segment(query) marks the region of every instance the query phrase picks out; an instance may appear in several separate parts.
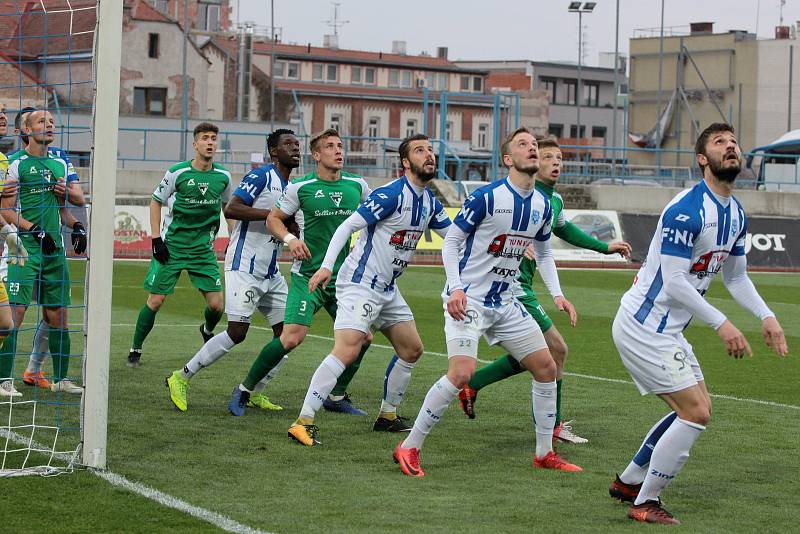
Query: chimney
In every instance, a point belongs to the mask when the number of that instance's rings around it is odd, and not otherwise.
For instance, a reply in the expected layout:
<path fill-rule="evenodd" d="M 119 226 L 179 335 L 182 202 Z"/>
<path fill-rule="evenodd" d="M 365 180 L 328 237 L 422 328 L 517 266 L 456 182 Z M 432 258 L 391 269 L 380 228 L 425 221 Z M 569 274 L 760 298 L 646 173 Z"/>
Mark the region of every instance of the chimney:
<path fill-rule="evenodd" d="M 437 47 L 437 50 L 436 57 L 440 59 L 445 59 L 445 61 L 448 57 L 448 47 Z"/>
<path fill-rule="evenodd" d="M 400 55 L 406 55 L 407 51 L 407 45 L 406 41 L 402 40 L 393 40 L 392 43 L 392 53 Z"/>
<path fill-rule="evenodd" d="M 326 34 L 323 38 L 323 46 L 332 50 L 339 50 L 338 35 L 334 34 Z"/>
<path fill-rule="evenodd" d="M 695 22 L 690 24 L 690 34 L 694 35 L 713 34 L 713 22 Z"/>
<path fill-rule="evenodd" d="M 790 26 L 775 26 L 775 39 L 790 39 Z"/>

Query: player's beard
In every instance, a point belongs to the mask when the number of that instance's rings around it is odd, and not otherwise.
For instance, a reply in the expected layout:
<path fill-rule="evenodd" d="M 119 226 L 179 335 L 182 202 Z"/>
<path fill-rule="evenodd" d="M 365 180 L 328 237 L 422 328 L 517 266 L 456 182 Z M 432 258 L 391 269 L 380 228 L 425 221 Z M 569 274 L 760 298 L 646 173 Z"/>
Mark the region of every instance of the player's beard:
<path fill-rule="evenodd" d="M 416 166 L 413 162 L 409 162 L 411 170 L 418 178 L 424 182 L 428 182 L 432 179 L 436 177 L 437 172 L 435 168 L 433 172 L 425 172 L 425 165 L 421 166 Z"/>
<path fill-rule="evenodd" d="M 720 182 L 733 183 L 741 170 L 741 160 L 737 161 L 737 165 L 734 167 L 724 167 L 725 159 L 720 160 L 722 161 L 717 162 L 709 160 L 709 167 L 712 173 Z"/>
<path fill-rule="evenodd" d="M 518 172 L 530 175 L 531 177 L 535 177 L 535 176 L 539 170 L 540 166 L 538 160 L 528 165 L 530 166 L 526 167 L 528 168 L 523 168 L 514 163 L 514 167 Z"/>

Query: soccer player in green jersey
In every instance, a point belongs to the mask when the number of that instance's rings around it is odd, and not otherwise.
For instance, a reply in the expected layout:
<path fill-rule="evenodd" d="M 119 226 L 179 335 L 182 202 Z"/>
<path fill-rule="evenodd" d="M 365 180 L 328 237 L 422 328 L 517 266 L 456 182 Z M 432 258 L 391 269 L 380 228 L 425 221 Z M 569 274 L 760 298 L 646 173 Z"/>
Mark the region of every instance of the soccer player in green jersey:
<path fill-rule="evenodd" d="M 309 293 L 308 281 L 320 267 L 331 239 L 338 226 L 354 212 L 370 193 L 367 183 L 359 176 L 342 171 L 344 156 L 343 144 L 338 132 L 331 128 L 311 137 L 310 152 L 317 165 L 317 170 L 291 181 L 267 218 L 268 231 L 287 244 L 294 259 L 282 334 L 263 348 L 245 379 L 232 393 L 229 409 L 233 415 L 241 415 L 252 390 L 287 354 L 303 342 L 313 321 L 313 316 L 323 307 L 332 318 L 336 316 L 337 304 L 334 283 Z M 328 398 L 324 400 L 323 407 L 330 411 L 366 416 L 366 412 L 353 406 L 346 389 L 358 368 L 370 341 L 370 337 L 355 362 L 344 371 Z M 334 280 L 349 250 L 349 245 L 338 256 L 332 272 Z M 286 226 L 292 216 L 300 228 L 300 236 L 293 235 Z"/>
<path fill-rule="evenodd" d="M 25 126 L 30 133 L 26 149 L 13 154 L 9 162 L 8 181 L 16 185 L 16 194 L 3 196 L 0 205 L 5 222 L 19 227 L 21 241 L 29 252 L 29 257 L 25 265 L 16 264 L 9 265 L 7 286 L 14 317 L 14 326 L 0 349 L 0 377 L 10 377 L 16 351 L 18 329 L 30 304 L 34 286 L 38 287 L 38 301 L 44 310 L 44 317 L 50 329 L 49 344 L 54 370 L 51 391 L 79 394 L 84 390 L 67 378 L 71 346 L 67 320 L 67 308 L 71 303 L 70 279 L 61 234 L 62 221 L 73 228 L 72 239 L 73 248 L 78 255 L 86 249 L 86 234 L 83 226 L 72 217 L 62 205 L 56 187 L 65 181 L 69 169 L 65 160 L 47 151 L 54 139 L 55 125 L 53 116 L 45 110 L 35 110 L 25 115 Z"/>
<path fill-rule="evenodd" d="M 217 147 L 218 126 L 205 121 L 194 128 L 194 159 L 172 165 L 153 193 L 150 205 L 150 217 L 152 233 L 152 260 L 143 285 L 149 293 L 146 303 L 139 312 L 127 366 L 139 367 L 143 342 L 153 327 L 156 315 L 168 295 L 172 294 L 181 272 L 186 269 L 192 283 L 201 293 L 206 300 L 205 321 L 199 327 L 205 343 L 213 337 L 213 330 L 223 315 L 223 289 L 213 243 L 218 231 L 222 205 L 230 199 L 232 188 L 230 171 L 212 161 Z M 162 224 L 161 211 L 164 204 L 168 205 L 169 211 Z"/>
<path fill-rule="evenodd" d="M 558 143 L 553 139 L 541 139 L 539 143 L 540 168 L 536 175 L 535 187 L 549 197 L 553 211 L 553 234 L 574 246 L 606 254 L 618 253 L 625 257 L 630 257 L 631 245 L 621 241 L 606 243 L 588 235 L 566 219 L 563 213 L 563 199 L 555 190 L 562 166 L 562 155 Z M 574 434 L 569 424 L 563 422 L 561 416 L 562 382 L 565 361 L 568 353 L 568 346 L 551 319 L 539 303 L 533 288 L 533 278 L 536 268 L 535 260 L 524 258 L 521 263 L 518 281 L 521 293 L 516 295 L 541 328 L 557 367 L 557 407 L 554 438 L 570 443 L 584 443 L 589 441 Z M 476 371 L 468 384 L 458 395 L 462 409 L 470 419 L 475 418 L 474 406 L 478 391 L 489 385 L 525 371 L 511 355 L 505 355 Z M 575 326 L 577 317 L 573 305 L 561 296 L 553 300 L 559 310 L 569 313 L 571 325 Z"/>

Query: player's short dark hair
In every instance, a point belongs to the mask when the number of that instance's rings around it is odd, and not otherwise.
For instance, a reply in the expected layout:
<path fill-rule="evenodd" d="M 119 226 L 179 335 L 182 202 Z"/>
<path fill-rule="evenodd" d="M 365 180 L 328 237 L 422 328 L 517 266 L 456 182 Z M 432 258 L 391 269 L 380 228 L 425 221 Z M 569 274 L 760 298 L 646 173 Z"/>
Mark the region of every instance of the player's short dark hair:
<path fill-rule="evenodd" d="M 538 147 L 540 149 L 551 148 L 555 148 L 560 150 L 560 146 L 555 137 L 550 136 L 542 137 L 541 138 L 537 137 Z"/>
<path fill-rule="evenodd" d="M 426 135 L 421 133 L 417 133 L 405 138 L 400 144 L 398 150 L 401 163 L 403 159 L 408 158 L 409 155 L 410 145 L 413 141 L 428 140 L 430 138 Z"/>
<path fill-rule="evenodd" d="M 195 140 L 200 133 L 211 132 L 215 134 L 219 134 L 219 128 L 215 124 L 208 122 L 202 122 L 196 126 L 193 131 L 193 136 Z"/>
<path fill-rule="evenodd" d="M 28 106 L 23 108 L 18 111 L 15 117 L 14 122 L 15 129 L 21 131 L 21 127 L 22 121 L 23 116 L 36 110 L 36 108 Z M 24 144 L 28 144 L 28 136 L 20 133 L 20 139 Z"/>
<path fill-rule="evenodd" d="M 706 147 L 708 140 L 713 134 L 723 132 L 730 132 L 735 134 L 734 128 L 730 124 L 719 122 L 721 123 L 713 123 L 703 130 L 698 137 L 695 146 L 695 153 L 707 156 Z M 704 166 L 700 165 L 701 171 L 704 171 Z"/>
<path fill-rule="evenodd" d="M 501 149 L 501 156 L 510 154 L 510 145 L 514 138 L 518 135 L 522 133 L 527 133 L 533 135 L 532 131 L 526 127 L 520 127 L 515 130 L 508 135 L 502 144 Z"/>
<path fill-rule="evenodd" d="M 279 143 L 281 136 L 286 135 L 295 135 L 295 132 L 293 130 L 281 128 L 274 131 L 268 135 L 267 142 L 267 149 L 269 153 L 272 149 L 277 147 Z"/>
<path fill-rule="evenodd" d="M 313 135 L 309 141 L 309 145 L 311 152 L 317 151 L 319 149 L 319 145 L 321 141 L 329 137 L 336 137 L 341 139 L 341 136 L 337 130 L 333 128 L 328 128 L 328 129 Z"/>

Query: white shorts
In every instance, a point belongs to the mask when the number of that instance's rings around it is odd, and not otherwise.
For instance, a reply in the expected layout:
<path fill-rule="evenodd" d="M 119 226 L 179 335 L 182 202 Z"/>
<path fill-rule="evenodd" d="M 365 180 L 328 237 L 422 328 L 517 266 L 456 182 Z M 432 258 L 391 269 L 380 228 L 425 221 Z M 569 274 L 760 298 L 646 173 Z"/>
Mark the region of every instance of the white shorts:
<path fill-rule="evenodd" d="M 250 323 L 251 317 L 257 308 L 272 326 L 284 320 L 288 288 L 282 275 L 278 272 L 271 278 L 263 279 L 241 271 L 225 271 L 225 310 L 229 321 L 236 322 Z"/>
<path fill-rule="evenodd" d="M 651 331 L 640 324 L 627 312 L 620 308 L 613 322 L 612 333 L 614 342 L 620 354 L 622 361 L 642 395 L 650 393 L 659 394 L 677 392 L 695 385 L 704 380 L 700 366 L 689 343 L 682 334 L 670 335 Z"/>
<path fill-rule="evenodd" d="M 491 308 L 480 305 L 475 300 L 468 297 L 466 316 L 464 320 L 456 321 L 447 311 L 447 300 L 444 298 L 445 334 L 448 350 L 448 357 L 459 355 L 477 357 L 479 339 L 483 335 L 489 345 L 502 344 L 516 360 L 520 361 L 533 352 L 546 348 L 548 347 L 540 327 L 533 318 L 515 298 L 510 302 L 498 308 Z"/>
<path fill-rule="evenodd" d="M 397 288 L 389 292 L 376 291 L 361 284 L 342 281 L 337 281 L 336 287 L 337 309 L 334 330 L 347 329 L 354 329 L 369 334 L 371 326 L 381 331 L 400 322 L 414 321 L 414 318 L 410 308 Z"/>

